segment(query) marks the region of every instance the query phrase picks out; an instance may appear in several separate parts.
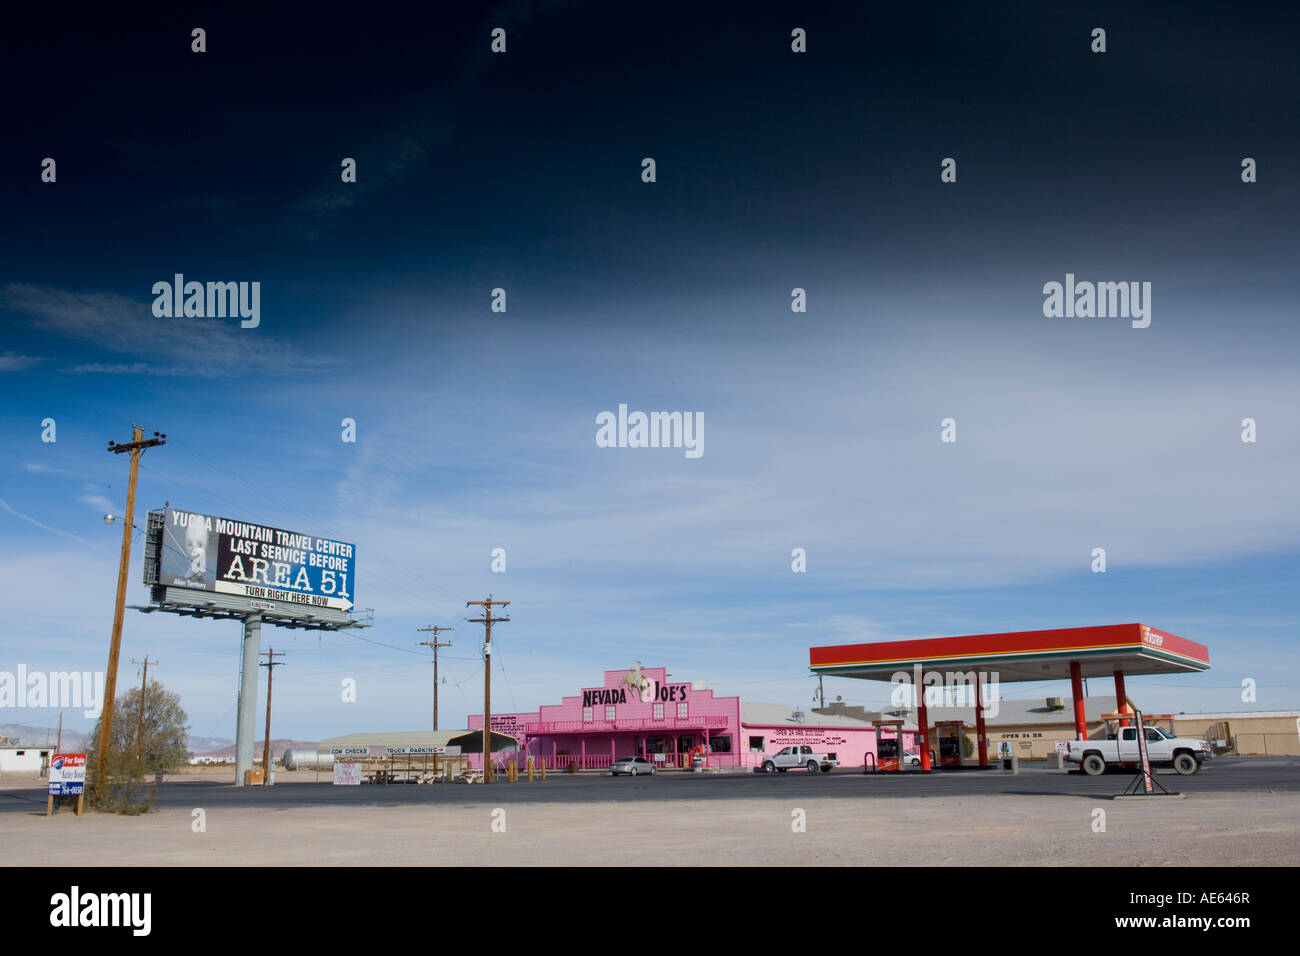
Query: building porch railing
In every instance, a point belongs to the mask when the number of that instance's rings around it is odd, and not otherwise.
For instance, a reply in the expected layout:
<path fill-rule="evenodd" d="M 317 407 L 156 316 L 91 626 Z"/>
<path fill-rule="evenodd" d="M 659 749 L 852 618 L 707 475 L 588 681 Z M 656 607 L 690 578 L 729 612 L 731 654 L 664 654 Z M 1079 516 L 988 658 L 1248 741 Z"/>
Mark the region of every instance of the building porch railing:
<path fill-rule="evenodd" d="M 529 722 L 525 726 L 525 732 L 529 737 L 557 734 L 620 732 L 693 731 L 724 729 L 728 726 L 728 717 L 724 715 L 702 715 L 693 717 L 644 718 L 588 721 L 573 720 Z"/>

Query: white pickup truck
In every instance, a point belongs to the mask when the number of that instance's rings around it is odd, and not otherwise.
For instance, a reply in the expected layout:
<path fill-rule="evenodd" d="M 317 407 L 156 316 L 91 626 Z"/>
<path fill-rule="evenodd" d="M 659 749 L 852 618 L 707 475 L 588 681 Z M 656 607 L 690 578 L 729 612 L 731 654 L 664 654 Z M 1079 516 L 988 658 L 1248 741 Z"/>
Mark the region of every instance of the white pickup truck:
<path fill-rule="evenodd" d="M 804 768 L 812 774 L 818 771 L 828 772 L 838 765 L 837 754 L 815 753 L 810 745 L 791 745 L 774 754 L 767 755 L 760 766 L 762 770 L 769 773 L 775 771 L 784 772 L 793 767 Z"/>
<path fill-rule="evenodd" d="M 1065 761 L 1079 765 L 1084 772 L 1090 775 L 1100 775 L 1108 769 L 1124 765 L 1139 765 L 1141 760 L 1136 727 L 1119 727 L 1118 738 L 1069 741 Z M 1145 732 L 1148 760 L 1151 766 L 1171 766 L 1180 774 L 1195 774 L 1204 762 L 1212 758 L 1212 753 L 1206 740 L 1175 737 L 1160 728 L 1147 726 Z"/>

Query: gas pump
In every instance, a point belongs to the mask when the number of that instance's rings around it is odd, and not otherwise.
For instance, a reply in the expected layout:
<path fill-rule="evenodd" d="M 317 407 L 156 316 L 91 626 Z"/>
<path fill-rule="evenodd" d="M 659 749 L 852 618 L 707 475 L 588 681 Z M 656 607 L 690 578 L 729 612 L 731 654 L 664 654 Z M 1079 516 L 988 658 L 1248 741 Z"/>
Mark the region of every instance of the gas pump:
<path fill-rule="evenodd" d="M 903 768 L 903 719 L 883 719 L 875 722 L 876 744 L 876 770 L 887 772 L 900 772 Z"/>
<path fill-rule="evenodd" d="M 939 763 L 941 767 L 961 767 L 963 763 L 962 742 L 964 722 L 960 721 L 942 721 L 935 724 L 938 742 Z"/>

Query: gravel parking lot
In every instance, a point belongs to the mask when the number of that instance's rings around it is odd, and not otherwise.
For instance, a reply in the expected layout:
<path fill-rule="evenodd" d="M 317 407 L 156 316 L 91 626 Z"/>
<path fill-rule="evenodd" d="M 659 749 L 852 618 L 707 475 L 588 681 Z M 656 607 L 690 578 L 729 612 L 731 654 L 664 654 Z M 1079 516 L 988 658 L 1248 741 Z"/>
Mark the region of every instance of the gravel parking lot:
<path fill-rule="evenodd" d="M 250 793 L 196 779 L 167 788 L 167 808 L 138 817 L 62 812 L 47 820 L 39 789 L 0 792 L 11 812 L 0 813 L 0 838 L 6 865 L 58 865 L 96 861 L 108 865 L 565 865 L 604 863 L 659 865 L 992 865 L 1006 866 L 1137 865 L 1281 866 L 1300 858 L 1300 790 L 1294 789 L 1290 760 L 1273 767 L 1282 789 L 1189 792 L 1185 799 L 1111 800 L 1126 780 L 1106 777 L 1106 792 L 1067 792 L 1075 780 L 1090 789 L 1096 778 L 1053 777 L 1050 792 L 962 793 L 962 780 L 948 793 L 870 799 L 885 782 L 817 775 L 795 784 L 795 774 L 739 780 L 586 778 L 562 781 L 565 786 L 405 787 L 345 788 L 302 786 L 302 793 L 355 801 L 307 806 L 281 786 Z M 261 806 L 240 805 L 221 798 L 267 799 Z"/>

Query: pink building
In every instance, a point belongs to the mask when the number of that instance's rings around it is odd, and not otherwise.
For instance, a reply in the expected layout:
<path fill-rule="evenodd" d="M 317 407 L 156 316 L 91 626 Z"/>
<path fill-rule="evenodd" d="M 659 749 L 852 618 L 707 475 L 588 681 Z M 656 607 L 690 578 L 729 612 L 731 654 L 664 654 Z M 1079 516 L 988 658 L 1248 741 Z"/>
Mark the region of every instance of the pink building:
<path fill-rule="evenodd" d="M 526 758 L 545 759 L 549 768 L 566 768 L 575 760 L 581 769 L 603 769 L 615 759 L 639 753 L 663 768 L 689 768 L 692 751 L 702 748 L 707 767 L 748 768 L 760 766 L 764 756 L 793 744 L 810 744 L 817 752 L 836 753 L 842 767 L 861 767 L 876 750 L 876 730 L 870 722 L 838 715 L 802 714 L 779 704 L 744 704 L 739 697 L 715 697 L 712 690 L 694 688 L 693 683 L 669 680 L 665 668 L 638 668 L 605 671 L 603 685 L 578 689 L 580 693 L 531 713 L 493 714 L 491 731 L 517 739 L 518 751 L 494 754 L 494 765 L 502 768 L 510 760 L 517 760 L 522 770 Z M 468 729 L 482 730 L 482 714 L 469 716 Z M 914 747 L 915 734 L 908 731 L 905 746 Z M 471 755 L 471 764 L 479 767 L 482 755 Z"/>

